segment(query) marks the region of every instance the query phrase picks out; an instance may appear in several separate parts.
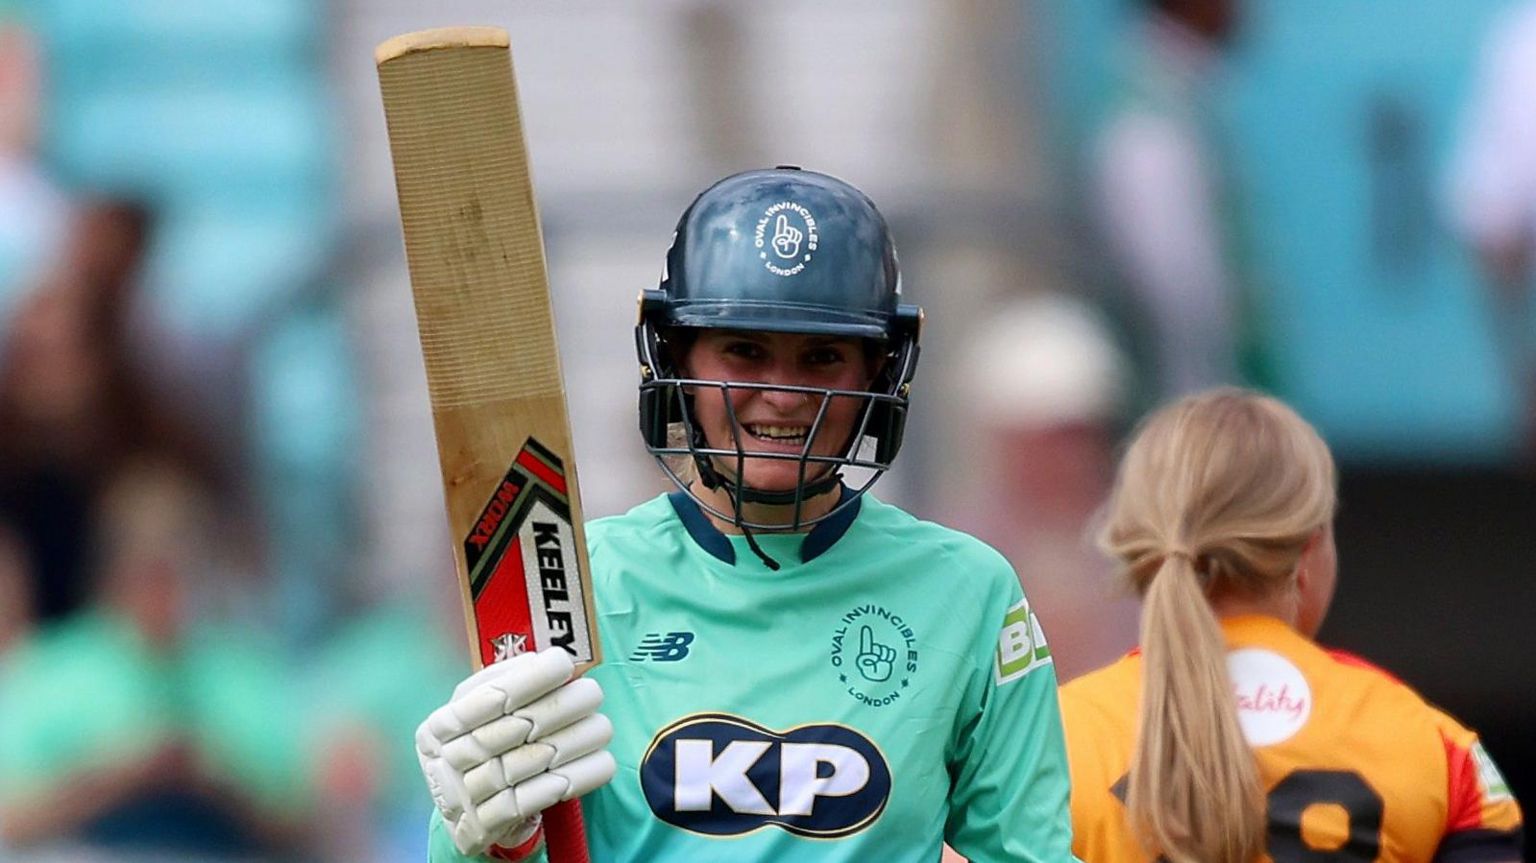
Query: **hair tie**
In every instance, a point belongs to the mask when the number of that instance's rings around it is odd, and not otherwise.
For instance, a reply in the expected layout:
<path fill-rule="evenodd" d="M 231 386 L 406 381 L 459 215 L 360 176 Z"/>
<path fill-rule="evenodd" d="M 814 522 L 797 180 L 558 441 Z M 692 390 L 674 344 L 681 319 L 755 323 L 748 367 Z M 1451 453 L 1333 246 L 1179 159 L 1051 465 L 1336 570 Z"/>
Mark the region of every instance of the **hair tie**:
<path fill-rule="evenodd" d="M 1188 562 L 1191 570 L 1197 581 L 1203 586 L 1207 586 L 1213 578 L 1211 574 L 1207 569 L 1200 567 L 1199 556 L 1187 548 L 1181 546 L 1177 546 L 1164 552 L 1165 560 L 1171 558 L 1182 558 Z"/>

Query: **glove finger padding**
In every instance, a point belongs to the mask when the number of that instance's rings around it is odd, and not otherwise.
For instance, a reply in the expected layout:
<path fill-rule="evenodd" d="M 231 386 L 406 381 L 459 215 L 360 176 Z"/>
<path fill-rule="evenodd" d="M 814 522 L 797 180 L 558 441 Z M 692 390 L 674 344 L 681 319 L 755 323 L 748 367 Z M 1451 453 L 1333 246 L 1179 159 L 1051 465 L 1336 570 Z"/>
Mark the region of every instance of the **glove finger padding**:
<path fill-rule="evenodd" d="M 431 714 L 422 725 L 439 743 L 451 740 L 534 701 L 569 680 L 574 670 L 569 656 L 563 649 L 551 648 L 535 654 L 522 654 L 485 667 L 461 683 L 448 703 Z"/>
<path fill-rule="evenodd" d="M 590 753 L 555 769 L 538 774 L 527 780 L 505 789 L 474 808 L 474 817 L 480 823 L 487 825 L 499 824 L 512 825 L 557 803 L 577 798 L 598 788 L 610 781 L 616 772 L 616 764 L 610 752 L 604 750 Z"/>
<path fill-rule="evenodd" d="M 535 742 L 554 748 L 555 754 L 548 768 L 559 767 L 605 747 L 612 739 L 614 731 L 611 721 L 606 715 L 593 713 L 572 724 L 558 730 Z"/>
<path fill-rule="evenodd" d="M 603 693 L 599 684 L 588 678 L 581 678 L 558 688 L 541 698 L 516 709 L 512 714 L 531 723 L 532 729 L 527 736 L 528 741 L 538 740 L 553 732 L 571 725 L 580 718 L 594 714 L 603 702 Z"/>
<path fill-rule="evenodd" d="M 606 748 L 583 756 L 551 770 L 549 775 L 558 775 L 566 779 L 567 787 L 559 800 L 563 801 L 578 798 L 599 788 L 611 781 L 616 773 L 616 760 Z"/>
<path fill-rule="evenodd" d="M 434 802 L 447 820 L 451 823 L 458 819 L 470 802 L 469 795 L 464 786 L 463 775 L 439 758 L 429 756 L 419 750 L 418 755 L 421 768 Z"/>
<path fill-rule="evenodd" d="M 441 757 L 458 770 L 466 771 L 483 764 L 526 742 L 534 725 L 528 720 L 515 715 L 501 717 L 458 737 L 441 744 Z"/>
<path fill-rule="evenodd" d="M 464 773 L 463 786 L 471 802 L 479 804 L 501 791 L 602 748 L 612 739 L 613 730 L 611 721 L 603 714 L 592 714 L 537 741 L 531 741 Z"/>
<path fill-rule="evenodd" d="M 614 735 L 610 720 L 595 712 L 602 702 L 602 688 L 592 679 L 569 680 L 573 666 L 565 651 L 555 648 L 536 654 L 527 654 L 481 669 L 458 686 L 450 703 L 432 713 L 417 730 L 416 742 L 423 775 L 460 851 L 473 856 L 526 830 L 529 820 L 556 802 L 572 799 L 600 787 L 614 776 L 616 762 L 604 748 Z"/>
<path fill-rule="evenodd" d="M 471 857 L 478 857 L 493 845 L 500 844 L 501 838 L 519 830 L 526 823 L 521 819 L 486 822 L 481 819 L 477 811 L 471 810 L 463 813 L 459 820 L 447 822 L 455 845 L 464 854 Z"/>
<path fill-rule="evenodd" d="M 499 717 L 463 735 L 440 744 L 440 755 L 457 769 L 468 771 L 529 741 L 536 740 L 594 713 L 602 703 L 603 695 L 601 688 L 595 681 L 583 678 L 573 681 L 514 711 L 513 715 Z"/>

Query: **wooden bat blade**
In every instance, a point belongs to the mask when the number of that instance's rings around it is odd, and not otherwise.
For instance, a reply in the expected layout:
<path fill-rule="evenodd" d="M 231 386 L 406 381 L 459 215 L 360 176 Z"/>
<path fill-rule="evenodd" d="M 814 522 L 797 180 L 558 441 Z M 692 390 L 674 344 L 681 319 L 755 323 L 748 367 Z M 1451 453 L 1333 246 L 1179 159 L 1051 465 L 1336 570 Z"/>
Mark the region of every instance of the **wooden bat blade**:
<path fill-rule="evenodd" d="M 515 652 L 557 645 L 569 650 L 581 671 L 600 660 L 580 501 L 537 211 L 528 167 L 507 33 L 495 28 L 457 28 L 408 34 L 386 41 L 376 52 L 421 345 L 427 374 L 450 528 L 474 662 L 478 666 Z M 558 863 L 584 863 L 588 859 L 579 803 L 571 799 L 545 812 L 549 857 Z"/>
<path fill-rule="evenodd" d="M 499 28 L 427 30 L 387 40 L 376 52 L 421 345 L 426 367 L 449 521 L 474 657 L 480 665 L 515 650 L 565 646 L 583 670 L 600 660 L 575 464 L 557 350 L 540 227 L 529 173 L 507 34 Z"/>

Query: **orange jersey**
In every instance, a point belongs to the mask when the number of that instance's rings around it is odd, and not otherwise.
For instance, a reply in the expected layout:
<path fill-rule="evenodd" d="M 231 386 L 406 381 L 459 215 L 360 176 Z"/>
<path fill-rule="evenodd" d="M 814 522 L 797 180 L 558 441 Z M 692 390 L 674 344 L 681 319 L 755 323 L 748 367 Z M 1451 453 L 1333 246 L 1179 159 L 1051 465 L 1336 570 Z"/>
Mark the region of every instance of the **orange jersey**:
<path fill-rule="evenodd" d="M 1408 686 L 1355 656 L 1323 649 L 1272 617 L 1246 616 L 1223 621 L 1239 719 L 1254 754 L 1268 802 L 1268 860 L 1403 861 L 1518 861 L 1522 854 L 1522 819 L 1519 807 L 1475 734 L 1426 702 Z M 1122 798 L 1135 740 L 1142 662 L 1136 652 L 1062 687 L 1061 699 L 1072 782 L 1071 801 L 1075 854 L 1088 863 L 1130 863 L 1151 860 L 1130 831 Z"/>

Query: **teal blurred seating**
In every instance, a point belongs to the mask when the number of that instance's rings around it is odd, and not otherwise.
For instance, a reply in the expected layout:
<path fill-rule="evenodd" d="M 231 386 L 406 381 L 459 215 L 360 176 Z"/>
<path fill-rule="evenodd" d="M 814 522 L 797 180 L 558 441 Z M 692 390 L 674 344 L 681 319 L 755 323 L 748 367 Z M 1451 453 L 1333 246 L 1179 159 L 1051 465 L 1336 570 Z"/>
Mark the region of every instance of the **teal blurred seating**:
<path fill-rule="evenodd" d="M 199 338 L 243 338 L 271 326 L 292 310 L 285 307 L 289 298 L 303 292 L 323 269 L 330 251 L 330 224 L 314 206 L 300 199 L 287 205 L 203 206 L 167 207 L 160 229 L 159 240 L 149 262 L 145 281 L 152 286 L 157 318 L 176 332 L 196 333 Z"/>
<path fill-rule="evenodd" d="M 59 106 L 49 126 L 49 150 L 54 166 L 71 184 L 97 188 L 153 189 L 157 199 L 259 204 L 271 191 L 325 193 L 330 150 L 325 107 L 317 85 L 296 80 L 277 86 L 245 86 L 240 89 L 211 87 L 201 82 L 156 91 L 113 89 L 81 95 Z"/>
<path fill-rule="evenodd" d="M 321 39 L 324 7 L 302 0 L 263 0 L 237 3 L 202 0 L 34 0 L 32 16 L 48 62 L 45 152 L 51 167 L 70 187 L 116 192 L 149 198 L 165 218 L 147 289 L 175 326 L 217 334 L 249 326 L 241 317 L 269 307 L 269 299 L 315 278 L 324 265 L 332 211 L 333 137 Z"/>
<path fill-rule="evenodd" d="M 64 47 L 132 51 L 136 46 L 163 40 L 180 46 L 179 55 L 202 47 L 213 51 L 226 46 L 241 48 L 256 46 L 302 46 L 312 52 L 322 33 L 328 7 L 308 0 L 253 0 L 244 3 L 231 0 L 31 0 L 32 20 Z"/>
<path fill-rule="evenodd" d="M 251 449 L 244 461 L 256 472 L 251 484 L 266 504 L 279 617 L 294 638 L 307 638 L 326 617 L 325 584 L 337 581 L 334 538 L 348 533 L 344 501 L 350 493 L 349 439 L 357 407 L 344 328 L 332 294 L 325 289 L 337 235 L 337 124 L 329 82 L 325 35 L 330 6 L 308 0 L 23 0 L 46 56 L 44 157 L 67 188 L 146 199 L 159 215 L 156 239 L 143 279 L 150 312 L 177 344 L 202 344 L 183 356 L 232 356 L 240 363 L 237 380 L 210 383 L 227 399 L 238 399 L 246 427 L 232 432 Z"/>

